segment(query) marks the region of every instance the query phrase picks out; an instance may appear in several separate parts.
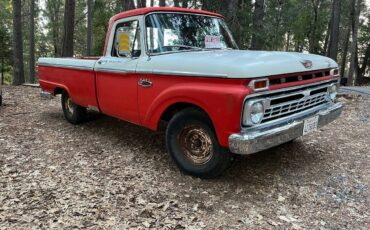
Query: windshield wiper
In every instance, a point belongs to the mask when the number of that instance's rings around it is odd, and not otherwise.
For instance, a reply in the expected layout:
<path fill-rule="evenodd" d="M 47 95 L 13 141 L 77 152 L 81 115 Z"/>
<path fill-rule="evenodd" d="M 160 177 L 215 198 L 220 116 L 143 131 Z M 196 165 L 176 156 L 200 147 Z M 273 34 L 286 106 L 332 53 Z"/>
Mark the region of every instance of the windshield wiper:
<path fill-rule="evenodd" d="M 189 49 L 203 50 L 203 48 L 198 47 L 194 46 L 180 45 L 168 45 L 170 46 L 164 46 L 167 47 L 184 48 Z"/>
<path fill-rule="evenodd" d="M 204 51 L 221 50 L 232 50 L 232 48 L 203 48 L 194 46 L 180 45 L 170 45 L 166 46 L 163 47 L 167 47 L 180 48 L 180 49 L 175 51 L 171 51 L 161 52 L 164 53 L 174 53 L 181 52 L 198 51 Z M 184 49 L 181 49 L 182 48 Z"/>

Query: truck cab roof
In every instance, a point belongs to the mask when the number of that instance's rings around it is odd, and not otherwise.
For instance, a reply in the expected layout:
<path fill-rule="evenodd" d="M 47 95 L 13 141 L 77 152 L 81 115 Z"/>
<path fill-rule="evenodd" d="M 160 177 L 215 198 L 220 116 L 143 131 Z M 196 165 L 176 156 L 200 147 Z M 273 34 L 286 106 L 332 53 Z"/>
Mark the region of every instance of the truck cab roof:
<path fill-rule="evenodd" d="M 120 19 L 130 17 L 142 15 L 144 15 L 155 12 L 180 12 L 185 13 L 200 14 L 212 16 L 219 17 L 223 18 L 223 16 L 219 14 L 207 11 L 201 10 L 184 8 L 176 7 L 149 7 L 147 8 L 140 8 L 132 10 L 122 12 L 115 15 L 110 19 L 110 23 L 112 23 Z"/>
<path fill-rule="evenodd" d="M 110 33 L 115 22 L 121 19 L 138 16 L 142 15 L 146 15 L 151 13 L 160 12 L 174 12 L 194 14 L 198 14 L 211 16 L 216 17 L 223 18 L 225 17 L 219 14 L 207 11 L 194 9 L 175 7 L 148 7 L 146 8 L 140 8 L 119 13 L 110 18 L 109 22 L 109 26 L 106 38 L 103 54 L 105 56 L 107 52 L 107 47 Z"/>

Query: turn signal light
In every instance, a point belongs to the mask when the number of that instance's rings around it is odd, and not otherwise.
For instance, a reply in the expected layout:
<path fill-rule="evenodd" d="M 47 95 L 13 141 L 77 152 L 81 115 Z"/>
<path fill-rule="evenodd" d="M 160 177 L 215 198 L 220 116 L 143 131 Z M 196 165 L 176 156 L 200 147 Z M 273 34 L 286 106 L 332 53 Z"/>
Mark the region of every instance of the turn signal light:
<path fill-rule="evenodd" d="M 267 86 L 267 81 L 258 81 L 260 82 L 256 82 L 255 85 L 255 89 L 260 89 L 268 87 Z"/>
<path fill-rule="evenodd" d="M 331 75 L 334 76 L 339 76 L 339 69 L 332 69 L 330 72 Z"/>
<path fill-rule="evenodd" d="M 256 91 L 258 91 L 267 90 L 269 86 L 269 79 L 265 78 L 263 79 L 257 79 L 253 80 L 249 83 L 249 87 L 255 90 Z"/>

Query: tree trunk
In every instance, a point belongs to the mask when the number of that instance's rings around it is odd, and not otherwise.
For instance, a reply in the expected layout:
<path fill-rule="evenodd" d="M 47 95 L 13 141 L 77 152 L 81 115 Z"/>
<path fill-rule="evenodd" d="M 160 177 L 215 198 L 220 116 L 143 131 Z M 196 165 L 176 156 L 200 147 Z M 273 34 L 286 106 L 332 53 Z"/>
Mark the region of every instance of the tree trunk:
<path fill-rule="evenodd" d="M 121 0 L 122 8 L 123 6 L 123 11 L 127 11 L 130 10 L 137 8 L 135 6 L 134 0 Z"/>
<path fill-rule="evenodd" d="M 235 20 L 236 20 L 238 5 L 239 0 L 231 0 L 227 1 L 223 1 L 221 6 L 224 10 L 224 16 L 225 16 L 227 21 L 229 22 Z"/>
<path fill-rule="evenodd" d="M 288 52 L 289 52 L 290 44 L 290 35 L 291 37 L 290 32 L 289 30 L 287 33 L 286 46 L 286 47 L 285 51 Z"/>
<path fill-rule="evenodd" d="M 343 52 L 341 64 L 341 69 L 340 71 L 342 79 L 344 77 L 347 63 L 347 58 L 349 46 L 349 42 L 351 33 L 351 28 L 352 27 L 348 26 L 345 37 L 343 49 Z"/>
<path fill-rule="evenodd" d="M 56 1 L 54 0 L 52 1 L 46 1 L 47 7 L 50 7 L 50 16 L 49 14 L 51 25 L 51 29 L 53 42 L 54 52 L 54 56 L 57 57 L 61 56 L 61 53 L 62 41 L 60 41 L 61 33 L 61 27 L 59 26 L 60 18 L 60 12 L 61 0 Z"/>
<path fill-rule="evenodd" d="M 86 54 L 87 56 L 91 56 L 92 54 L 92 37 L 93 35 L 92 30 L 92 26 L 94 2 L 93 0 L 87 0 L 87 45 Z"/>
<path fill-rule="evenodd" d="M 175 7 L 179 7 L 180 6 L 179 1 L 180 0 L 174 0 L 174 5 Z"/>
<path fill-rule="evenodd" d="M 13 79 L 12 84 L 15 85 L 20 85 L 24 83 L 24 76 L 23 55 L 22 32 L 21 11 L 21 0 L 13 0 L 13 63 Z"/>
<path fill-rule="evenodd" d="M 328 56 L 328 48 L 329 44 L 330 32 L 332 27 L 333 15 L 332 15 L 330 20 L 329 20 L 326 32 L 324 43 L 323 51 L 323 55 Z"/>
<path fill-rule="evenodd" d="M 74 50 L 73 49 L 74 29 L 75 8 L 75 0 L 66 0 L 65 3 L 64 24 L 64 35 L 63 40 L 62 57 L 72 57 L 73 55 Z"/>
<path fill-rule="evenodd" d="M 279 30 L 281 26 L 282 22 L 282 8 L 281 6 L 277 8 L 278 14 L 275 18 L 274 33 L 272 44 L 272 50 L 274 50 L 279 49 L 279 45 L 281 37 L 279 37 Z"/>
<path fill-rule="evenodd" d="M 146 6 L 146 0 L 137 0 L 137 8 L 145 8 Z"/>
<path fill-rule="evenodd" d="M 317 49 L 316 45 L 316 32 L 317 28 L 318 16 L 320 4 L 320 0 L 312 0 L 313 8 L 313 21 L 311 25 L 311 28 L 309 40 L 309 52 L 312 53 L 316 53 Z"/>
<path fill-rule="evenodd" d="M 29 55 L 29 72 L 30 76 L 29 79 L 30 83 L 34 83 L 35 81 L 35 22 L 34 24 L 35 18 L 35 0 L 30 0 L 30 18 L 29 37 L 30 46 Z"/>
<path fill-rule="evenodd" d="M 349 72 L 348 81 L 349 85 L 353 85 L 356 78 L 357 72 L 357 51 L 358 45 L 357 47 L 358 39 L 358 29 L 359 21 L 361 6 L 361 0 L 352 0 L 353 3 L 351 12 L 352 18 L 351 20 L 352 36 L 351 59 Z"/>
<path fill-rule="evenodd" d="M 4 58 L 5 57 L 1 56 L 1 61 L 0 72 L 1 76 L 0 74 L 1 78 L 1 80 L 0 84 L 3 85 L 4 83 L 4 76 L 3 78 L 4 74 Z"/>
<path fill-rule="evenodd" d="M 182 7 L 184 8 L 188 8 L 188 0 L 183 0 L 182 3 Z"/>
<path fill-rule="evenodd" d="M 367 65 L 370 59 L 370 42 L 367 46 L 364 57 L 362 61 L 362 65 L 361 68 L 358 69 L 357 79 L 356 83 L 358 84 L 356 85 L 361 85 L 363 81 L 363 79 Z"/>
<path fill-rule="evenodd" d="M 235 39 L 239 46 L 240 44 L 241 46 L 241 32 L 240 34 L 241 29 L 239 25 L 238 14 L 239 0 L 230 0 L 228 1 L 223 1 L 221 2 L 221 6 L 222 12 L 229 27 L 233 34 Z"/>
<path fill-rule="evenodd" d="M 263 48 L 263 40 L 262 36 L 263 26 L 263 22 L 265 14 L 265 10 L 264 3 L 265 5 L 265 0 L 256 0 L 255 5 L 255 7 L 253 17 L 253 21 L 252 30 L 253 32 L 251 44 L 251 49 L 254 50 L 259 50 Z"/>
<path fill-rule="evenodd" d="M 154 5 L 154 0 L 150 0 L 150 7 L 153 7 Z"/>
<path fill-rule="evenodd" d="M 159 0 L 159 6 L 161 7 L 165 7 L 166 5 L 166 0 Z"/>
<path fill-rule="evenodd" d="M 201 8 L 202 10 L 206 10 L 209 11 L 211 7 L 210 4 L 209 0 L 203 0 L 201 1 L 202 7 Z"/>
<path fill-rule="evenodd" d="M 330 39 L 328 52 L 328 56 L 336 61 L 337 61 L 338 52 L 339 34 L 340 19 L 341 5 L 341 0 L 333 0 L 332 19 L 330 34 Z"/>

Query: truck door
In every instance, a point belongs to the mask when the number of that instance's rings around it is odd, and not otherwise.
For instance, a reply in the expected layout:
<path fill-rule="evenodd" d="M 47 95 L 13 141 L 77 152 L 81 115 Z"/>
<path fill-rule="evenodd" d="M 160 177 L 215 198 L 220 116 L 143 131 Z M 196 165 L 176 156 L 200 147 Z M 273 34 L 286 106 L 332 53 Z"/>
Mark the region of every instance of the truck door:
<path fill-rule="evenodd" d="M 138 58 L 141 53 L 141 46 L 139 20 L 131 17 L 129 20 L 126 19 L 118 21 L 112 29 L 110 41 L 109 42 L 106 56 L 100 58 L 95 66 L 96 76 L 96 87 L 99 106 L 100 110 L 105 114 L 124 120 L 137 124 L 139 124 L 137 93 L 138 87 L 136 69 Z"/>

